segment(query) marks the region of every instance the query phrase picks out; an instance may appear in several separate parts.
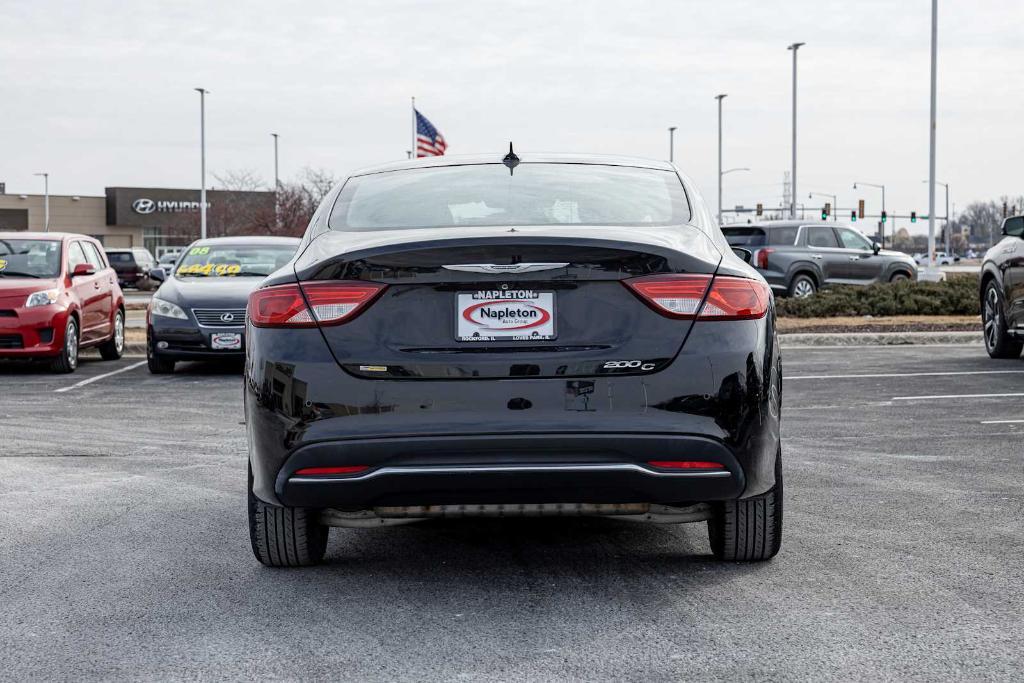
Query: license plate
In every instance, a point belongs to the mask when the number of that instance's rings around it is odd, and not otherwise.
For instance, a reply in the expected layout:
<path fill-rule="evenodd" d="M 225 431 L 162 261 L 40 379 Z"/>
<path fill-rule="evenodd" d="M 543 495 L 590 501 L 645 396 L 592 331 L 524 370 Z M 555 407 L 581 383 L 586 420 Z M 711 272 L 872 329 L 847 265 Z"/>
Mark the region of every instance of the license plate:
<path fill-rule="evenodd" d="M 211 336 L 211 348 L 215 350 L 238 350 L 242 348 L 242 335 L 239 333 L 213 333 Z"/>
<path fill-rule="evenodd" d="M 464 342 L 491 341 L 535 341 L 555 339 L 555 292 L 510 289 L 506 290 L 482 290 L 457 294 L 456 339 Z"/>

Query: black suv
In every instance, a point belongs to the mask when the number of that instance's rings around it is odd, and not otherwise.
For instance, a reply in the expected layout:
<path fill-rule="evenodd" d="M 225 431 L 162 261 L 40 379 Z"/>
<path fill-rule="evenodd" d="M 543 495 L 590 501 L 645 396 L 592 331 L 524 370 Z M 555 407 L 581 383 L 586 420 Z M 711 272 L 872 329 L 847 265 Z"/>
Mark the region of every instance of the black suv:
<path fill-rule="evenodd" d="M 148 275 L 149 271 L 156 266 L 156 261 L 148 249 L 136 247 L 133 248 L 113 249 L 106 249 L 107 258 L 117 275 L 119 283 L 122 287 L 135 287 L 141 289 L 148 288 L 153 284 Z"/>
<path fill-rule="evenodd" d="M 994 358 L 1017 358 L 1024 347 L 1024 216 L 1014 216 L 1004 220 L 1002 227 L 1003 238 L 985 254 L 982 266 L 980 286 L 985 342 L 988 354 Z"/>
<path fill-rule="evenodd" d="M 917 279 L 917 267 L 912 257 L 900 252 L 882 250 L 880 246 L 849 226 L 825 222 L 811 223 L 800 221 L 774 221 L 754 224 L 726 226 L 721 228 L 731 246 L 745 248 L 753 253 L 752 263 L 765 278 L 773 290 L 796 297 L 805 297 L 814 294 L 821 286 L 833 284 L 867 285 L 873 283 Z"/>

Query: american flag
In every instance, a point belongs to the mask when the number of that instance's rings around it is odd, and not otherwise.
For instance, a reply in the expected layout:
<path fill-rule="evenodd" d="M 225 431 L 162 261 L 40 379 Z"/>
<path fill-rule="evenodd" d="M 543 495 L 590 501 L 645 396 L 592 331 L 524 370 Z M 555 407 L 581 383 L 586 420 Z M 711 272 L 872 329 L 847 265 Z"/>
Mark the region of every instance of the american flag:
<path fill-rule="evenodd" d="M 414 110 L 416 119 L 416 143 L 417 147 L 416 152 L 416 157 L 442 156 L 445 152 L 447 145 L 443 135 L 436 129 L 432 123 L 417 110 Z"/>

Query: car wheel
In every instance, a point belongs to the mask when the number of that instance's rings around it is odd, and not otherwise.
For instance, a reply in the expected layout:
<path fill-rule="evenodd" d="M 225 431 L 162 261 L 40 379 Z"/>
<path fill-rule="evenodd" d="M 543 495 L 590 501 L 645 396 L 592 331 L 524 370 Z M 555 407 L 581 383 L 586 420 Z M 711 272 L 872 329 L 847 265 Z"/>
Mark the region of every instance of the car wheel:
<path fill-rule="evenodd" d="M 902 282 L 907 282 L 910 278 L 906 273 L 902 272 L 897 272 L 892 275 L 889 281 L 893 283 Z"/>
<path fill-rule="evenodd" d="M 1007 332 L 1000 288 L 995 280 L 991 280 L 986 286 L 982 304 L 982 315 L 984 335 L 986 349 L 990 357 L 1003 359 L 1016 358 L 1020 356 L 1024 344 L 1011 338 Z"/>
<path fill-rule="evenodd" d="M 770 559 L 779 552 L 781 545 L 783 513 L 783 481 L 781 469 L 781 446 L 776 463 L 776 486 L 764 494 L 749 499 L 719 502 L 713 508 L 713 516 L 708 522 L 709 539 L 712 552 L 717 559 L 735 561 L 762 561 Z"/>
<path fill-rule="evenodd" d="M 147 337 L 147 365 L 151 374 L 169 374 L 174 372 L 175 361 L 160 356 L 153 346 L 153 342 L 151 337 Z"/>
<path fill-rule="evenodd" d="M 71 373 L 77 368 L 79 351 L 79 334 L 77 322 L 73 317 L 69 317 L 65 331 L 65 342 L 60 354 L 51 362 L 51 368 L 54 372 L 61 373 Z"/>
<path fill-rule="evenodd" d="M 106 342 L 99 347 L 100 354 L 103 359 L 108 361 L 117 360 L 123 356 L 125 335 L 124 332 L 125 327 L 124 318 L 124 313 L 120 310 L 115 314 L 114 325 L 114 330 L 111 339 Z"/>
<path fill-rule="evenodd" d="M 796 298 L 805 298 L 814 294 L 817 290 L 817 286 L 814 280 L 809 275 L 803 274 L 798 274 L 792 280 L 789 287 L 789 296 Z"/>
<path fill-rule="evenodd" d="M 263 564 L 272 567 L 291 567 L 316 565 L 321 561 L 325 553 L 330 528 L 319 523 L 319 511 L 314 509 L 274 506 L 259 500 L 252 491 L 252 476 L 250 467 L 248 489 L 248 516 L 251 546 L 256 559 Z"/>

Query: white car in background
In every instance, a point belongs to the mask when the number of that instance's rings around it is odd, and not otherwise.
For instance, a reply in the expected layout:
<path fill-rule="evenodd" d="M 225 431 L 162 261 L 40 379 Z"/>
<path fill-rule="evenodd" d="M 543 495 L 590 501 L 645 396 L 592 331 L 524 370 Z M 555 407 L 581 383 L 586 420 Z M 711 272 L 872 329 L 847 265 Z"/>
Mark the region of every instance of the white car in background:
<path fill-rule="evenodd" d="M 961 257 L 955 254 L 948 254 L 943 251 L 935 251 L 935 259 L 936 265 L 941 266 L 952 265 L 961 260 Z M 914 254 L 913 258 L 918 265 L 926 265 L 928 260 L 927 253 Z"/>

